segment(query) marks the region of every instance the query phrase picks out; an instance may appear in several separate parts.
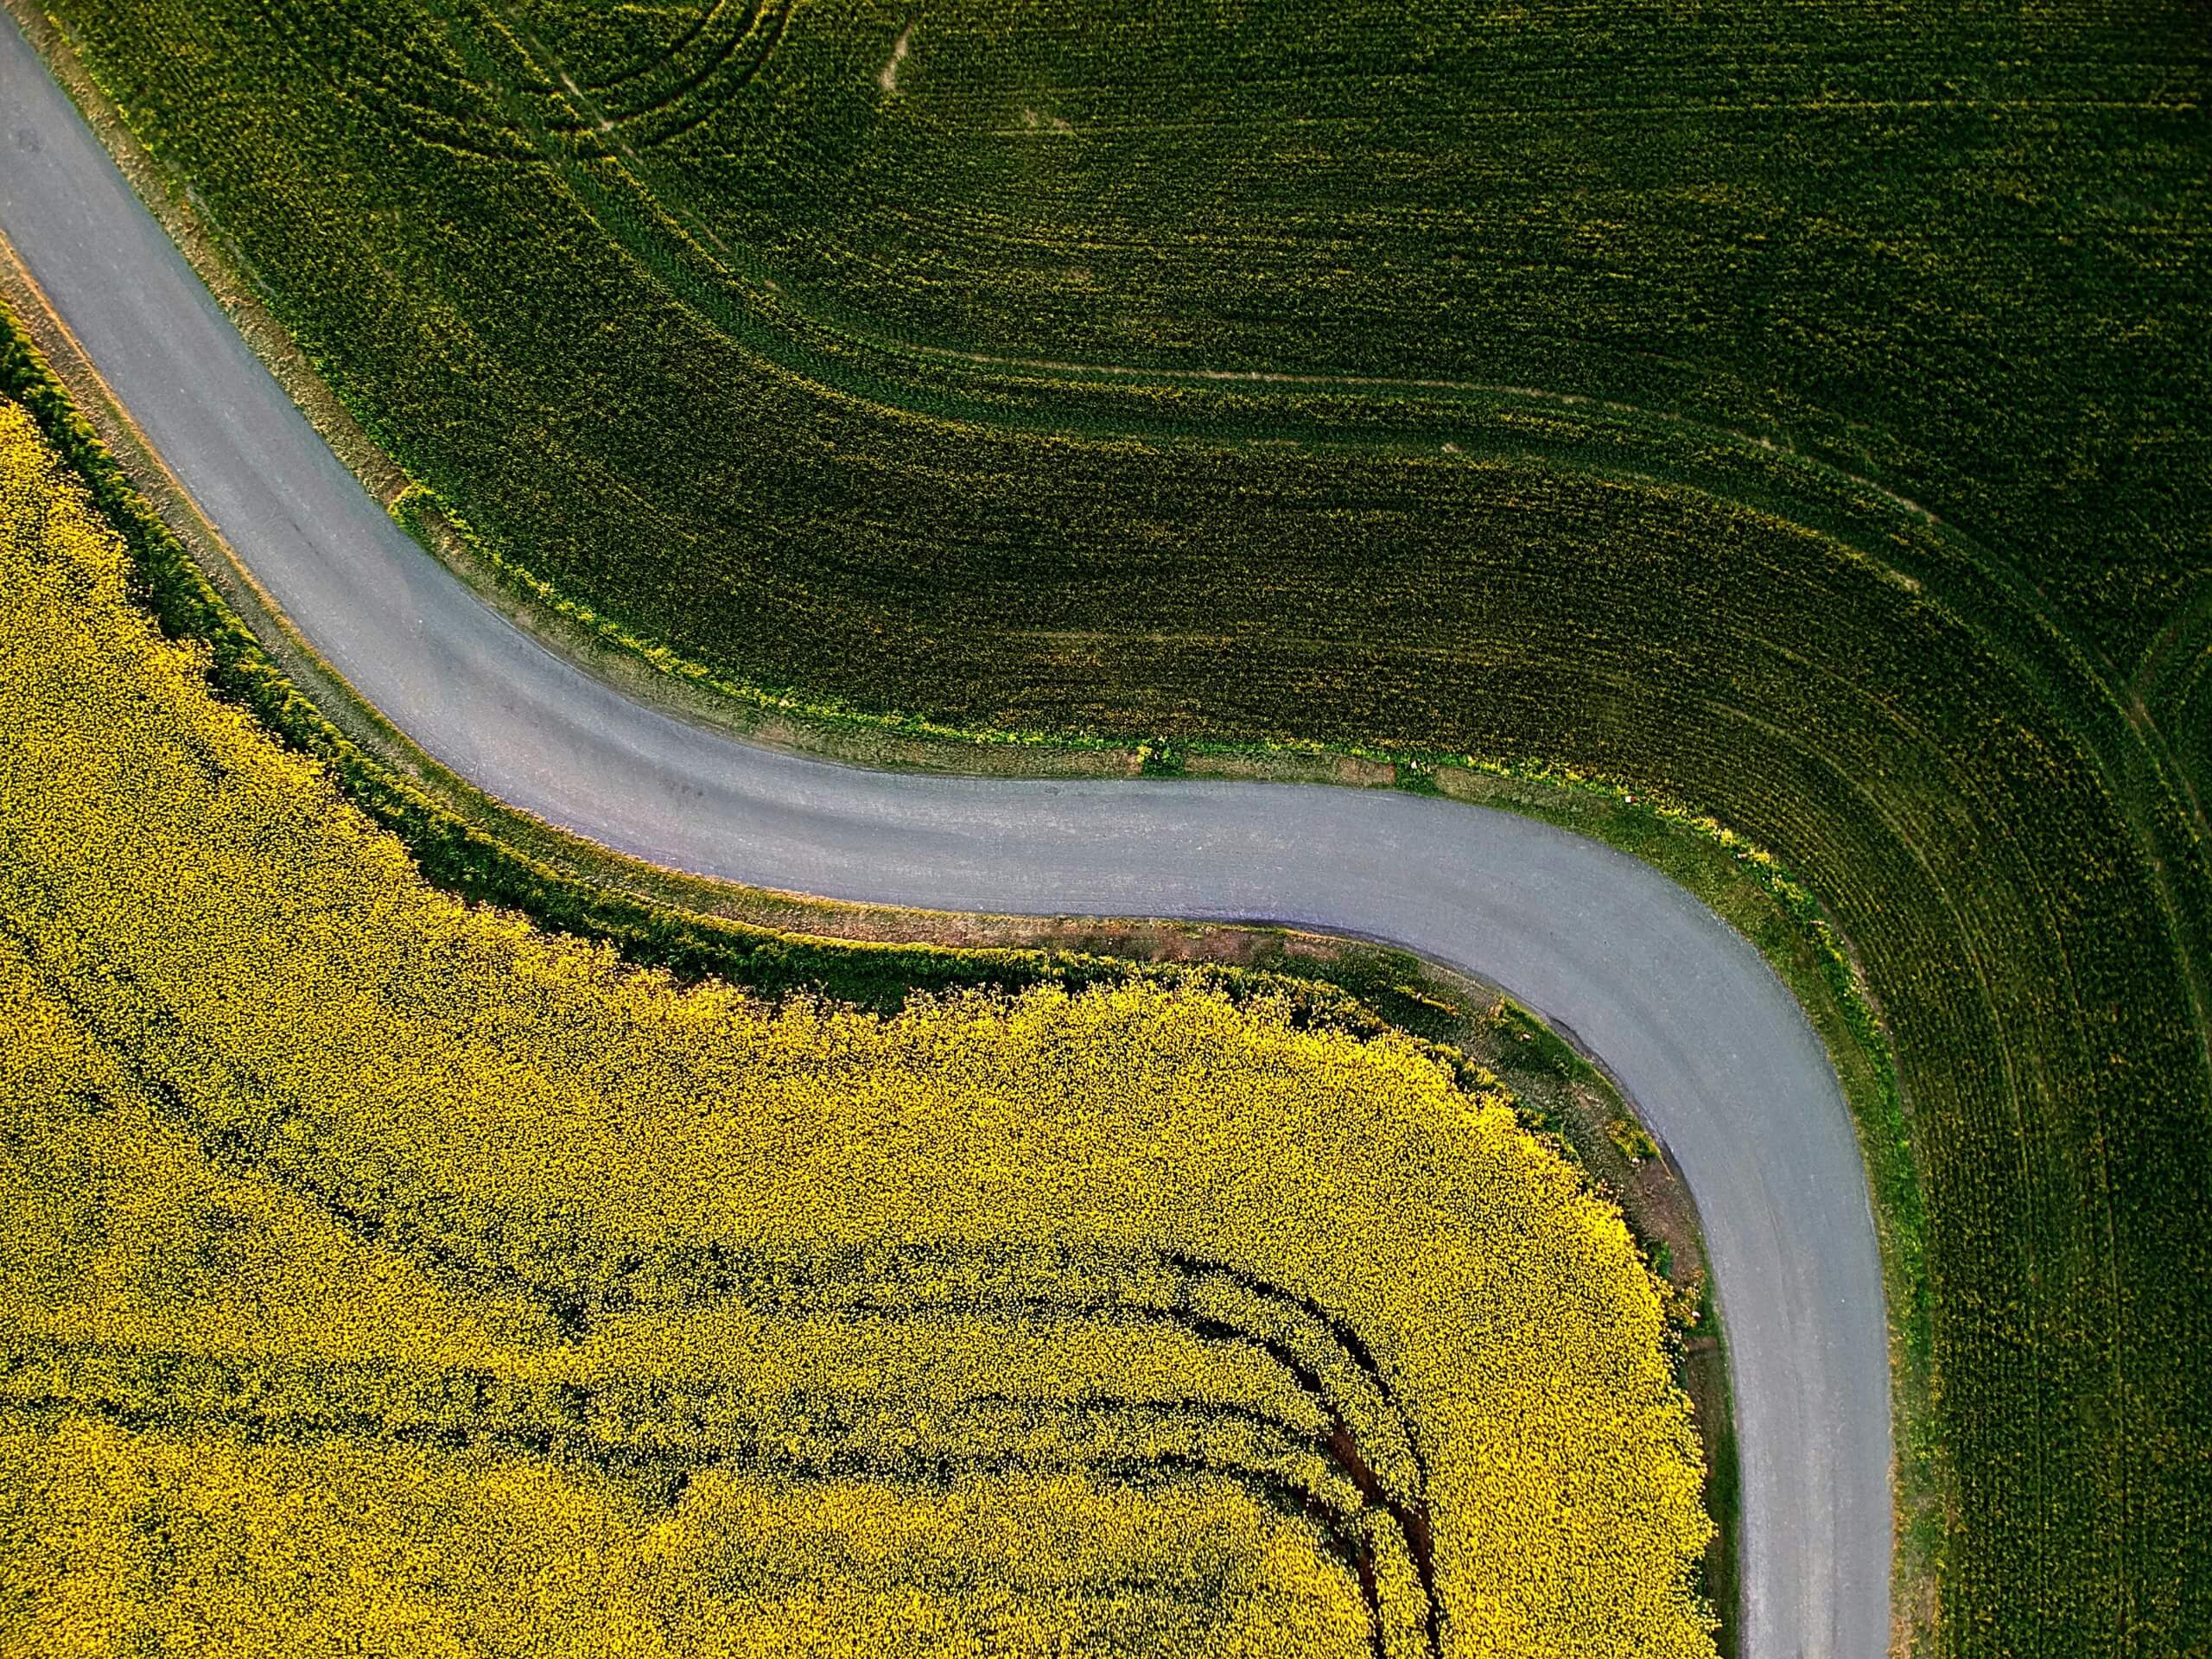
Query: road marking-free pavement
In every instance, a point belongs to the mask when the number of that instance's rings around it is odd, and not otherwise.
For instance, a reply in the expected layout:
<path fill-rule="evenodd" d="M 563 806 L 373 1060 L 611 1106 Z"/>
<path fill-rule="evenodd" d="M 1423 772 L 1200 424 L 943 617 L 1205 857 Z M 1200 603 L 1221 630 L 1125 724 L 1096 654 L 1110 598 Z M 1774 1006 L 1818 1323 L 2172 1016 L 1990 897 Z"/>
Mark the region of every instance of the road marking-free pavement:
<path fill-rule="evenodd" d="M 1198 780 L 1038 781 L 873 772 L 756 747 L 634 702 L 522 633 L 400 531 L 346 469 L 238 334 L 11 22 L 0 25 L 0 231 L 168 467 L 292 623 L 359 693 L 430 755 L 500 800 L 626 853 L 696 874 L 845 899 L 950 910 L 1275 921 L 1392 941 L 1491 982 L 1576 1034 L 1611 1070 L 1675 1159 L 1699 1205 L 1727 1341 L 1741 1468 L 1741 1572 L 1746 1659 L 1878 1659 L 1890 1637 L 1891 1406 L 1880 1272 L 1866 1177 L 1847 1110 L 1826 1056 L 1799 1007 L 1753 948 L 1680 887 L 1627 855 L 1525 817 L 1402 792 Z"/>

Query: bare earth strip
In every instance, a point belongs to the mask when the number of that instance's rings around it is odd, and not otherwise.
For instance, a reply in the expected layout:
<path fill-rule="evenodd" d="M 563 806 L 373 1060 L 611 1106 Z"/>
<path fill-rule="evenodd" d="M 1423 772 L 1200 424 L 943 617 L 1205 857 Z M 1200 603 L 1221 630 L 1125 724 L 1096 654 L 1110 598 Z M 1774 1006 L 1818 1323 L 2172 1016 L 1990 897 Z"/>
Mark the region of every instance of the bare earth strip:
<path fill-rule="evenodd" d="M 524 635 L 409 539 L 367 495 L 263 368 L 11 24 L 0 29 L 0 228 L 124 407 L 291 623 L 365 698 L 434 757 L 503 801 L 624 851 L 685 870 L 761 886 L 938 909 L 1273 920 L 1390 940 L 1500 985 L 1600 1055 L 1678 1161 L 1700 1209 L 1730 1351 L 1741 1463 L 1744 1649 L 1750 1659 L 1869 1659 L 1887 1650 L 1891 1529 L 1887 1332 L 1868 1191 L 1849 1117 L 1824 1053 L 1796 1005 L 1753 949 L 1683 890 L 1628 856 L 1523 817 L 1401 792 L 1210 781 L 970 779 L 865 772 L 753 747 L 632 701 Z"/>

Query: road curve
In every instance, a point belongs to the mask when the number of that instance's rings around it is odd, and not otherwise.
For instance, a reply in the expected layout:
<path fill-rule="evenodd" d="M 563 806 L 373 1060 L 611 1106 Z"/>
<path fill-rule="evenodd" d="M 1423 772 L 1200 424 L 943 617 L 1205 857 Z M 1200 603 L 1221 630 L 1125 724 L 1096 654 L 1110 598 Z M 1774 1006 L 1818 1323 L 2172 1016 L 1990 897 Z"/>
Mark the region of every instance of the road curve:
<path fill-rule="evenodd" d="M 975 779 L 865 772 L 758 748 L 632 702 L 516 630 L 397 528 L 346 470 L 243 341 L 10 22 L 0 25 L 0 229 L 167 464 L 296 626 L 359 692 L 429 753 L 498 798 L 625 852 L 702 874 L 843 898 L 958 910 L 1272 920 L 1392 940 L 1503 987 L 1600 1054 L 1670 1150 L 1699 1203 L 1729 1344 L 1743 1481 L 1741 1551 L 1746 1659 L 1873 1659 L 1887 1651 L 1891 1529 L 1887 1336 L 1868 1192 L 1850 1120 L 1824 1052 L 1795 1001 L 1750 945 L 1671 880 L 1608 848 L 1520 817 L 1396 792 L 1230 782 Z"/>

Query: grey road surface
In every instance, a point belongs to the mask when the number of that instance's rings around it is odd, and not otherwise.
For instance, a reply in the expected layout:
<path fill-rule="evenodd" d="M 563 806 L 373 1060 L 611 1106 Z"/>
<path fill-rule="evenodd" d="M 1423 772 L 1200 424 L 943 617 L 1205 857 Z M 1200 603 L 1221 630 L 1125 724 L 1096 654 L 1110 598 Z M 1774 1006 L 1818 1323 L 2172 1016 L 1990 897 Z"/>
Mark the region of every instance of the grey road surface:
<path fill-rule="evenodd" d="M 1821 1048 L 1791 997 L 1751 948 L 1682 889 L 1630 857 L 1530 820 L 1405 793 L 1201 781 L 1043 782 L 876 773 L 759 749 L 632 702 L 517 631 L 394 526 L 329 450 L 244 343 L 11 23 L 0 26 L 0 228 L 169 467 L 295 624 L 361 694 L 432 755 L 502 800 L 632 855 L 708 875 L 838 897 L 951 909 L 1276 920 L 1391 940 L 1492 982 L 1574 1033 L 1615 1072 L 1678 1161 L 1702 1211 L 1731 1355 L 1741 1458 L 1745 1650 L 1750 1659 L 1872 1659 L 1887 1649 L 1891 1527 L 1886 1333 L 1868 1192 L 1847 1112 Z"/>

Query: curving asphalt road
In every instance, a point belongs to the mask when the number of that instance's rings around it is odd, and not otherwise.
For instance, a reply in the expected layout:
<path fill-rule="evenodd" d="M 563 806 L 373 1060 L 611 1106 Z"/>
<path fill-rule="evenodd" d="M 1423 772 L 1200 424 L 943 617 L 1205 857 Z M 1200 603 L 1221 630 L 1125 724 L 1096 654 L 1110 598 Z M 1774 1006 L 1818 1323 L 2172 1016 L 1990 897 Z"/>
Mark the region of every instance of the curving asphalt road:
<path fill-rule="evenodd" d="M 1729 1343 L 1742 1469 L 1744 1631 L 1747 1659 L 1874 1659 L 1888 1649 L 1891 1527 L 1886 1330 L 1868 1191 L 1848 1115 L 1823 1052 L 1794 1001 L 1751 947 L 1679 887 L 1626 855 L 1525 818 L 1402 793 L 1227 782 L 970 779 L 865 772 L 756 748 L 633 702 L 518 632 L 398 530 L 346 471 L 247 347 L 11 23 L 0 24 L 0 228 L 156 449 L 296 626 L 368 701 L 431 754 L 499 798 L 627 853 L 707 875 L 842 898 L 963 910 L 1274 920 L 1392 940 L 1500 985 L 1602 1055 L 1674 1154 L 1700 1205 Z"/>

